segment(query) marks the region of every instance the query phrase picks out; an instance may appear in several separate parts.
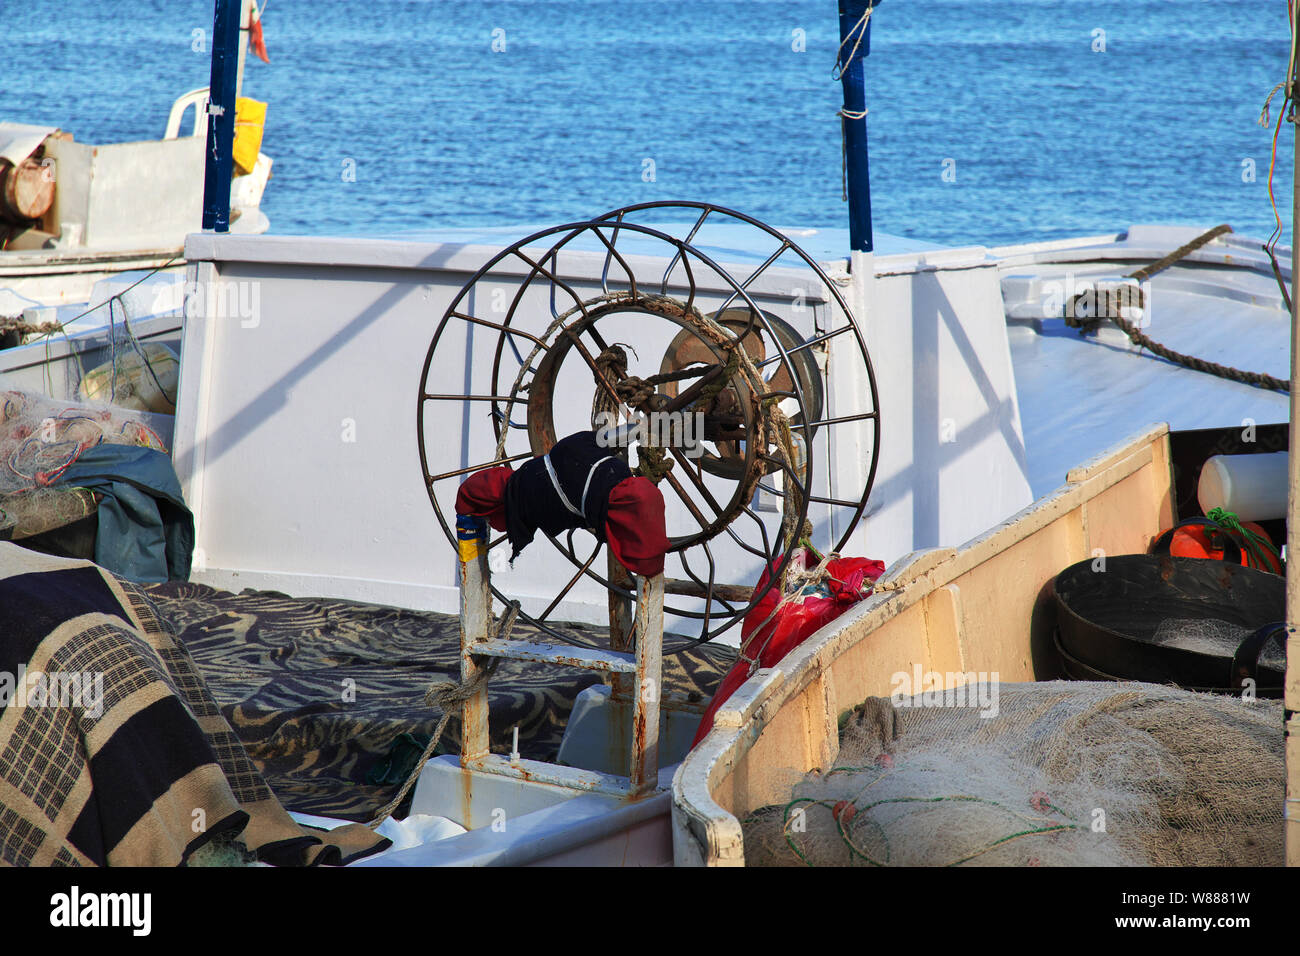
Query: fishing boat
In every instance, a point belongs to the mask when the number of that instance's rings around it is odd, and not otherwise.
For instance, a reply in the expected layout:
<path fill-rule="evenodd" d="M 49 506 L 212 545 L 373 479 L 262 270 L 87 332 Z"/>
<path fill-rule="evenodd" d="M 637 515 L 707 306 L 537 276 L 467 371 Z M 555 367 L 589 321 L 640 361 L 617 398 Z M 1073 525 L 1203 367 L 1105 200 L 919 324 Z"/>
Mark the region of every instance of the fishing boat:
<path fill-rule="evenodd" d="M 160 139 L 94 144 L 77 141 L 75 131 L 0 118 L 0 287 L 0 344 L 10 346 L 34 339 L 69 322 L 77 332 L 108 327 L 111 300 L 127 314 L 128 321 L 179 315 L 184 283 L 184 238 L 202 227 L 204 148 L 208 133 L 210 98 L 207 86 L 177 96 L 165 117 L 159 117 Z M 260 150 L 267 104 L 241 96 L 250 25 L 256 23 L 256 5 L 250 0 L 242 6 L 236 104 L 239 114 L 239 156 L 231 171 L 231 230 L 238 234 L 264 234 L 270 223 L 260 206 L 275 161 Z"/>
<path fill-rule="evenodd" d="M 186 236 L 184 294 L 170 313 L 135 323 L 134 337 L 174 343 L 180 364 L 173 414 L 156 421 L 195 524 L 191 588 L 157 592 L 216 689 L 242 664 L 311 650 L 291 634 L 277 652 L 216 641 L 218 616 L 255 620 L 272 602 L 287 622 L 354 613 L 373 631 L 441 613 L 455 630 L 450 697 L 420 715 L 430 740 L 411 740 L 401 761 L 391 716 L 346 732 L 391 743 L 385 796 L 404 780 L 411 797 L 408 820 L 386 823 L 393 845 L 351 865 L 744 863 L 741 818 L 780 800 L 791 777 L 834 763 L 840 713 L 889 690 L 896 672 L 989 673 L 1024 683 L 1059 676 L 1042 590 L 1067 565 L 1098 556 L 1139 553 L 1182 512 L 1176 435 L 1204 433 L 1284 451 L 1288 400 L 1267 382 L 1288 379 L 1288 255 L 1221 228 L 1129 225 L 1113 234 L 1009 247 L 946 247 L 872 233 L 867 196 L 862 58 L 843 69 L 850 230 L 776 228 L 707 201 L 631 205 L 526 235 L 510 230 L 461 231 L 431 242 L 235 234 L 223 189 L 208 190 L 203 232 Z M 663 475 L 672 547 L 665 575 L 632 579 L 585 537 L 556 536 L 510 562 L 481 528 L 461 529 L 452 501 L 466 475 L 546 453 L 561 436 L 591 427 L 616 344 L 626 352 L 616 383 L 648 387 L 629 406 L 680 412 L 716 381 L 703 416 L 704 456 L 684 455 Z M 741 624 L 767 593 L 759 576 L 806 549 L 879 558 L 890 568 L 868 596 L 773 667 L 759 668 L 712 716 L 712 731 L 691 749 L 708 698 L 690 678 L 701 638 L 735 648 Z M 65 399 L 107 341 L 73 334 L 0 351 L 0 384 Z M 498 659 L 536 685 L 565 668 L 551 760 L 528 754 L 529 709 L 497 713 L 485 662 Z M 293 685 L 293 705 L 270 702 L 240 730 L 265 768 L 297 745 L 259 732 L 299 707 L 340 713 L 339 678 L 364 699 L 367 677 L 322 668 L 320 681 Z M 229 164 L 233 70 L 215 58 L 211 102 L 228 110 L 207 132 Z M 356 819 L 327 801 L 296 803 L 301 824 L 331 829 Z M 870 3 L 841 3 L 842 37 L 866 36 Z M 455 749 L 434 755 L 448 713 L 460 718 Z M 710 690 L 734 656 L 711 661 Z"/>

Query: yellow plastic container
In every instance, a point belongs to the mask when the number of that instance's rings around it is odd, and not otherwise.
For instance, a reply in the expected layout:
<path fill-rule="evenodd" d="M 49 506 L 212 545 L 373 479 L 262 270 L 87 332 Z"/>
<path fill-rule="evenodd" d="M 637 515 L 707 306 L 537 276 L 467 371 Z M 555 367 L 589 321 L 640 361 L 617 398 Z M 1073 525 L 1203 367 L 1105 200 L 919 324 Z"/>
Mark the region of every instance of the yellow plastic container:
<path fill-rule="evenodd" d="M 235 136 L 232 155 L 237 174 L 247 174 L 252 171 L 257 161 L 263 136 L 267 107 L 267 103 L 244 97 L 239 97 L 236 104 Z"/>

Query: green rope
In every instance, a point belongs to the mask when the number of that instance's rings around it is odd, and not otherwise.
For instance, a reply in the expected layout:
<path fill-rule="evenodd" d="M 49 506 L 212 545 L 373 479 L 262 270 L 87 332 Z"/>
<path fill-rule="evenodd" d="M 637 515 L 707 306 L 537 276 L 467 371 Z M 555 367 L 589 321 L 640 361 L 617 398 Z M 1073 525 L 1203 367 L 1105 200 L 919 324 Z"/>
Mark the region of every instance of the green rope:
<path fill-rule="evenodd" d="M 1246 549 L 1249 566 L 1268 571 L 1281 566 L 1280 554 L 1268 539 L 1244 527 L 1236 514 L 1223 508 L 1213 508 L 1206 515 L 1207 519 L 1239 536 Z M 1269 555 L 1273 558 L 1272 563 L 1268 559 Z"/>
<path fill-rule="evenodd" d="M 841 839 L 851 854 L 876 867 L 884 867 L 890 863 L 890 845 L 883 827 L 868 815 L 873 808 L 886 804 L 960 802 L 972 802 L 992 806 L 1013 816 L 1025 817 L 994 800 L 966 795 L 948 795 L 932 797 L 902 797 L 881 799 L 858 808 L 850 801 L 832 801 L 807 797 L 794 798 L 783 807 L 783 835 L 789 847 L 804 865 L 811 867 L 817 865 L 810 861 L 791 836 L 790 823 L 793 808 L 800 804 L 808 804 L 825 807 L 831 810 Z M 958 866 L 1013 840 L 1027 836 L 1044 835 L 1066 831 L 1086 831 L 1086 827 L 1078 823 L 1072 816 L 1053 804 L 1044 800 L 1044 805 L 1072 822 L 1060 823 L 1043 818 L 1044 826 L 1027 828 L 996 839 L 970 854 L 945 864 L 950 867 Z M 875 859 L 857 846 L 846 826 L 854 826 L 865 821 L 879 830 L 885 846 L 885 857 L 883 861 Z M 851 816 L 834 810 L 841 803 L 854 805 L 855 811 Z M 830 772 L 859 771 L 866 769 L 840 766 Z"/>
<path fill-rule="evenodd" d="M 813 557 L 819 564 L 823 559 L 823 555 L 813 546 L 807 534 L 800 538 L 800 543 Z M 806 527 L 809 525 L 805 522 Z"/>

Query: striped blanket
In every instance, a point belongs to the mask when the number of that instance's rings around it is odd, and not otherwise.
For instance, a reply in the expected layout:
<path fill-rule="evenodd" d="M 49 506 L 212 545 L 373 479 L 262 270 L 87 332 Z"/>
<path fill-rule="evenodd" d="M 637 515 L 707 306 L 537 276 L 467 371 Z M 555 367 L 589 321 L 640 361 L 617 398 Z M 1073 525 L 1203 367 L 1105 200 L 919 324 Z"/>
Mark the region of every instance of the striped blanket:
<path fill-rule="evenodd" d="M 392 798 L 441 718 L 441 711 L 425 702 L 425 693 L 434 681 L 459 678 L 460 643 L 458 615 L 381 606 L 328 598 L 296 598 L 270 591 L 231 592 L 192 582 L 170 582 L 142 587 L 194 658 L 217 704 L 279 800 L 290 810 L 352 820 L 368 820 Z M 504 660 L 489 685 L 491 750 L 509 754 L 516 744 L 523 758 L 556 761 L 566 724 L 579 693 L 600 679 L 593 671 Z M 735 649 L 706 645 L 677 653 L 681 640 L 668 637 L 661 681 L 664 695 L 706 703 L 735 659 Z M 606 628 L 571 623 L 554 625 L 576 644 L 608 647 Z M 459 753 L 460 717 L 453 713 L 437 752 Z M 543 642 L 552 639 L 521 619 L 511 636 Z"/>
<path fill-rule="evenodd" d="M 351 825 L 325 833 L 298 827 L 274 795 L 216 705 L 190 655 L 139 588 L 88 562 L 44 556 L 0 541 L 0 829 L 0 865 L 178 865 L 210 841 L 236 838 L 262 860 L 279 865 L 342 864 L 384 848 L 389 842 L 362 825 Z"/>

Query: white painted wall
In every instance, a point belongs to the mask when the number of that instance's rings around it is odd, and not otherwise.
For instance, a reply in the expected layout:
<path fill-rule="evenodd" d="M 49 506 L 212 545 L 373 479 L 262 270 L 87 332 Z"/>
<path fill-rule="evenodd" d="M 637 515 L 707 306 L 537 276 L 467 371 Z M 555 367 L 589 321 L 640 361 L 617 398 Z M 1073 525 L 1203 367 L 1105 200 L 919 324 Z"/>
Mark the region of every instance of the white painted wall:
<path fill-rule="evenodd" d="M 871 281 L 855 280 L 856 311 L 869 343 L 879 388 L 884 427 L 881 461 L 862 530 L 864 553 L 891 562 L 917 548 L 960 545 L 1032 502 L 996 261 L 979 247 L 890 257 L 861 256 L 853 262 L 856 276 L 872 275 Z"/>
<path fill-rule="evenodd" d="M 422 488 L 415 436 L 420 365 L 438 322 L 453 296 L 495 249 L 462 245 L 361 240 L 195 235 L 186 242 L 193 278 L 226 296 L 232 284 L 257 314 L 206 315 L 196 299 L 187 307 L 174 458 L 199 528 L 194 578 L 225 587 L 269 587 L 300 595 L 329 595 L 419 608 L 456 609 L 455 561 Z M 891 560 L 921 546 L 959 543 L 1029 503 L 1028 486 L 996 270 L 981 249 L 877 258 L 864 321 L 884 408 L 882 461 L 860 544 L 862 553 Z M 574 571 L 540 539 L 498 583 L 537 611 Z M 795 316 L 788 307 L 796 279 L 773 268 L 755 287 L 758 304 L 782 313 L 807 335 L 824 318 L 825 306 Z M 454 468 L 486 457 L 484 448 L 463 449 L 464 416 L 450 407 L 447 418 L 427 434 L 435 460 Z M 865 476 L 863 449 L 846 440 L 819 492 L 840 498 L 860 492 Z M 863 406 L 865 382 L 845 373 L 831 349 L 832 416 Z M 606 595 L 593 583 L 579 588 L 557 614 L 571 619 L 604 620 Z M 466 357 L 482 353 L 466 344 L 448 356 L 444 390 L 455 393 L 480 372 Z M 748 583 L 757 575 L 755 560 L 721 550 L 719 580 Z M 577 253 L 561 267 L 584 290 L 594 291 L 601 259 Z M 953 442 L 941 441 L 944 419 L 951 419 Z"/>

